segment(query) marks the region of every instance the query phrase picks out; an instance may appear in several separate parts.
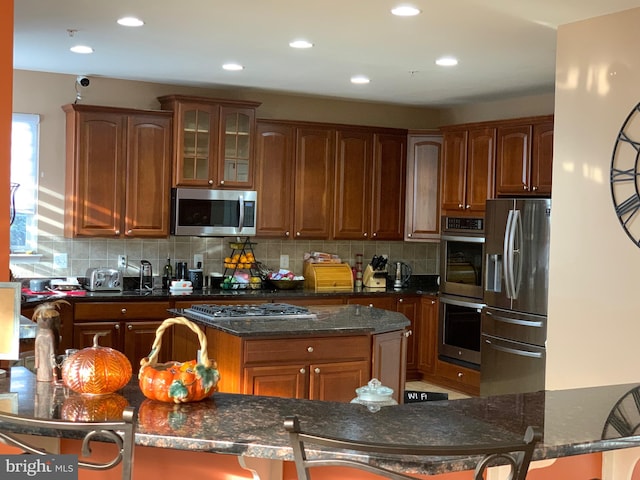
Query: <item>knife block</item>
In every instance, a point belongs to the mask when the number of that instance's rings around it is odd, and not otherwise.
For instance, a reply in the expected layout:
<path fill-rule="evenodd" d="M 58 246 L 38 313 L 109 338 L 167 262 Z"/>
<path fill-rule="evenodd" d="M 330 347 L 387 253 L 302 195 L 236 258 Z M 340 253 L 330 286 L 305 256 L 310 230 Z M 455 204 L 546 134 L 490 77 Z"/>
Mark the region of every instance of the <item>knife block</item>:
<path fill-rule="evenodd" d="M 387 274 L 386 270 L 374 270 L 371 265 L 367 265 L 364 271 L 363 276 L 363 287 L 370 289 L 386 289 L 386 278 Z"/>

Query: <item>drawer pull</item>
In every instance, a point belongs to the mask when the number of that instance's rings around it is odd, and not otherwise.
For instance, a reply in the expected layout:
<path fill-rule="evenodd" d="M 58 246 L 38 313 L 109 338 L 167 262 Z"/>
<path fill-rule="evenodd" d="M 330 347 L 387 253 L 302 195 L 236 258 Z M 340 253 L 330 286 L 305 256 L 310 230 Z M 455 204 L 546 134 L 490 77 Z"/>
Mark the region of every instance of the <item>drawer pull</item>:
<path fill-rule="evenodd" d="M 120 324 L 115 324 L 114 327 L 115 330 L 119 330 L 120 328 Z"/>
<path fill-rule="evenodd" d="M 128 330 L 132 330 L 133 328 L 134 327 L 130 324 L 127 326 Z"/>
<path fill-rule="evenodd" d="M 122 307 L 121 312 L 123 315 L 127 313 L 127 309 L 126 308 L 123 308 Z"/>
<path fill-rule="evenodd" d="M 312 346 L 308 346 L 310 347 L 307 347 L 307 351 L 310 353 L 311 353 L 315 350 L 314 349 Z"/>
<path fill-rule="evenodd" d="M 457 378 L 462 378 L 464 375 L 462 372 L 458 372 L 457 376 L 459 377 Z"/>
<path fill-rule="evenodd" d="M 306 373 L 306 369 L 304 368 L 300 368 L 300 370 L 299 370 L 301 374 L 305 374 Z"/>
<path fill-rule="evenodd" d="M 320 368 L 316 367 L 314 370 L 315 373 L 318 374 L 320 373 Z"/>

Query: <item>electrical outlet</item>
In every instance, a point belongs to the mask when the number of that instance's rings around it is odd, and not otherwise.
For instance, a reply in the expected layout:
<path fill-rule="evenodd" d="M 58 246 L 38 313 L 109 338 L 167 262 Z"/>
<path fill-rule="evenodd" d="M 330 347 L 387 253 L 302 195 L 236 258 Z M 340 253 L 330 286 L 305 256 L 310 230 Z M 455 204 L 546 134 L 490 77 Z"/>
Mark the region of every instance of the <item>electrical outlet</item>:
<path fill-rule="evenodd" d="M 280 268 L 283 269 L 288 269 L 289 267 L 289 255 L 280 255 Z"/>
<path fill-rule="evenodd" d="M 125 255 L 119 255 L 118 258 L 118 268 L 127 268 L 127 256 Z"/>
<path fill-rule="evenodd" d="M 194 262 L 193 265 L 194 268 L 197 268 L 199 262 L 202 267 L 204 263 L 204 255 L 202 254 L 194 254 L 193 261 Z"/>
<path fill-rule="evenodd" d="M 57 253 L 53 255 L 53 263 L 55 268 L 67 268 L 68 266 L 68 258 L 66 253 Z"/>

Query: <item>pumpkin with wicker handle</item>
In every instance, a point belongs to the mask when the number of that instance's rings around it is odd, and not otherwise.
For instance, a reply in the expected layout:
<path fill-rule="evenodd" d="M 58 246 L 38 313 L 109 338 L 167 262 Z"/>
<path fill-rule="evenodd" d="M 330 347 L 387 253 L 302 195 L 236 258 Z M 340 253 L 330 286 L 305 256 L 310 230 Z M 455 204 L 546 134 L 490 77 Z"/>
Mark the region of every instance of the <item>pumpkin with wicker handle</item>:
<path fill-rule="evenodd" d="M 123 353 L 111 348 L 98 345 L 98 337 L 106 334 L 103 332 L 93 335 L 93 346 L 79 350 L 70 355 L 63 363 L 61 373 L 64 385 L 77 393 L 98 395 L 114 393 L 124 387 L 132 377 L 132 366 L 128 359 Z"/>
<path fill-rule="evenodd" d="M 156 337 L 149 357 L 142 358 L 138 377 L 140 389 L 147 398 L 163 402 L 182 403 L 199 401 L 210 396 L 214 392 L 220 377 L 215 361 L 210 361 L 208 357 L 206 336 L 198 326 L 183 317 L 165 319 L 156 331 Z M 183 362 L 172 361 L 160 364 L 157 361 L 164 331 L 172 325 L 185 325 L 197 334 L 200 344 L 200 362 L 194 360 Z"/>

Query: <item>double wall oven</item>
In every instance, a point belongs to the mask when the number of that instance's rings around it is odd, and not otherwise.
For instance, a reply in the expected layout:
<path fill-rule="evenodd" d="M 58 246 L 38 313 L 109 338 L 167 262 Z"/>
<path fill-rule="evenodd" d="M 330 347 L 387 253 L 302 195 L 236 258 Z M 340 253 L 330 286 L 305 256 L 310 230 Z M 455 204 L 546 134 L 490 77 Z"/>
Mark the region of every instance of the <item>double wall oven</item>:
<path fill-rule="evenodd" d="M 483 306 L 483 266 L 485 235 L 483 218 L 457 217 L 444 216 L 442 220 L 440 280 L 440 298 L 438 355 L 444 360 L 476 368 L 480 366 L 481 312 Z"/>

